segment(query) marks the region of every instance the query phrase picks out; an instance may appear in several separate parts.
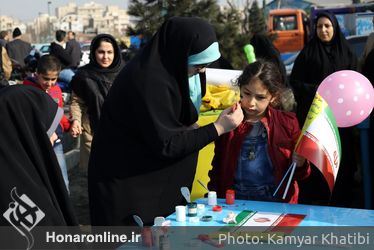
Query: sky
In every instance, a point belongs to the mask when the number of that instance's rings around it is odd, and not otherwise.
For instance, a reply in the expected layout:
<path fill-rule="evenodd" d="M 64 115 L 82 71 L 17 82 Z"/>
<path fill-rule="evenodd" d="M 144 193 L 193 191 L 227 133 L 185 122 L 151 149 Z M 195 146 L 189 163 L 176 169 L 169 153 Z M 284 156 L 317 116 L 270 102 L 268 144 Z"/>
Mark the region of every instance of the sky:
<path fill-rule="evenodd" d="M 55 8 L 66 5 L 70 2 L 75 2 L 79 6 L 92 1 L 105 5 L 116 5 L 122 8 L 127 8 L 129 0 L 74 0 L 76 1 L 70 0 L 0 0 L 0 15 L 4 15 L 19 19 L 23 21 L 30 21 L 37 17 L 39 13 L 48 13 L 48 2 L 51 2 L 50 7 L 50 11 L 51 15 L 55 15 Z"/>
<path fill-rule="evenodd" d="M 70 2 L 75 2 L 79 6 L 85 3 L 92 1 L 105 5 L 116 5 L 122 8 L 126 9 L 130 0 L 74 0 L 76 1 L 70 0 L 0 0 L 0 15 L 4 15 L 13 17 L 18 19 L 22 21 L 31 21 L 38 16 L 39 13 L 48 13 L 48 2 L 51 2 L 50 7 L 50 11 L 51 15 L 55 15 L 55 8 L 66 5 Z M 224 0 L 220 0 L 217 2 L 225 2 Z"/>

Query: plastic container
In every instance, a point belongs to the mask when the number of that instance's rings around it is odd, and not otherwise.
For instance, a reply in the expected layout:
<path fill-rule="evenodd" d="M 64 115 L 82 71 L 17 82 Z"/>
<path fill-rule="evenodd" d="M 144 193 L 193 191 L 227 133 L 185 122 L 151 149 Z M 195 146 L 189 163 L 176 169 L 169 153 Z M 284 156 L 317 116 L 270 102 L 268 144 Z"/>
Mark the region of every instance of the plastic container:
<path fill-rule="evenodd" d="M 217 205 L 217 195 L 215 191 L 209 191 L 208 196 L 208 205 L 213 206 Z"/>
<path fill-rule="evenodd" d="M 186 220 L 186 207 L 184 206 L 177 206 L 175 207 L 176 211 L 176 221 L 181 222 L 185 222 Z"/>
<path fill-rule="evenodd" d="M 187 206 L 187 216 L 192 217 L 198 216 L 197 215 L 197 203 L 195 202 L 190 202 L 192 203 L 188 203 Z"/>
<path fill-rule="evenodd" d="M 235 203 L 235 191 L 231 189 L 228 189 L 226 192 L 226 204 L 231 205 Z"/>

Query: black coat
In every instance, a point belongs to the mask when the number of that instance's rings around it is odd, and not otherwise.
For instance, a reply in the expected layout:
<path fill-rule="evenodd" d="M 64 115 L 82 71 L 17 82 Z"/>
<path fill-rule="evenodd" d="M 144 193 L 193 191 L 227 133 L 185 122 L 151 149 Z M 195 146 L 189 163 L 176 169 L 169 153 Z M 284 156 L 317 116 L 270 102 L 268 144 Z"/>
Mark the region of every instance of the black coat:
<path fill-rule="evenodd" d="M 70 40 L 66 43 L 66 49 L 67 53 L 71 56 L 71 63 L 69 66 L 73 68 L 77 68 L 79 66 L 82 54 L 80 44 L 74 39 Z"/>
<path fill-rule="evenodd" d="M 165 22 L 149 43 L 124 68 L 118 76 L 105 100 L 98 129 L 94 137 L 89 165 L 88 177 L 91 219 L 92 225 L 125 225 L 134 223 L 132 215 L 137 214 L 148 224 L 152 224 L 155 216 L 167 216 L 175 211 L 175 206 L 183 203 L 180 191 L 181 186 L 191 187 L 196 170 L 198 151 L 218 137 L 214 124 L 195 129 L 188 128 L 198 120 L 198 115 L 189 96 L 188 71 L 188 56 L 199 53 L 216 41 L 215 33 L 211 25 L 199 18 L 188 18 L 174 17 Z"/>
<path fill-rule="evenodd" d="M 66 68 L 71 66 L 72 62 L 72 56 L 68 53 L 69 52 L 60 45 L 55 42 L 52 42 L 50 46 L 50 55 L 52 55 L 58 58 L 60 61 L 62 65 L 62 68 Z"/>
<path fill-rule="evenodd" d="M 24 59 L 27 57 L 32 49 L 31 44 L 20 39 L 16 39 L 12 41 L 7 43 L 6 46 L 6 47 L 8 54 L 9 57 L 17 62 L 20 66 L 24 67 L 25 65 Z"/>

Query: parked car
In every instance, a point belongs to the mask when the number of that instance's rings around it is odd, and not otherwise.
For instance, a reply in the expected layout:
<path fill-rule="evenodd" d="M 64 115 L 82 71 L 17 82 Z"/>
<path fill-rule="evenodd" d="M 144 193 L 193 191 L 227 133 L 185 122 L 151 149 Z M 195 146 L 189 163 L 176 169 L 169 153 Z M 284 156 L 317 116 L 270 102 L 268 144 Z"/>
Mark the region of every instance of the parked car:
<path fill-rule="evenodd" d="M 80 67 L 85 65 L 89 63 L 90 47 L 91 43 L 83 43 L 82 45 L 81 43 L 81 48 L 82 54 L 79 66 L 80 66 Z"/>
<path fill-rule="evenodd" d="M 50 44 L 46 45 L 43 45 L 39 50 L 39 52 L 43 55 L 49 54 L 50 50 Z"/>
<path fill-rule="evenodd" d="M 50 43 L 40 43 L 38 44 L 33 44 L 32 46 L 34 51 L 35 49 L 37 53 L 38 52 L 41 55 L 49 54 Z"/>

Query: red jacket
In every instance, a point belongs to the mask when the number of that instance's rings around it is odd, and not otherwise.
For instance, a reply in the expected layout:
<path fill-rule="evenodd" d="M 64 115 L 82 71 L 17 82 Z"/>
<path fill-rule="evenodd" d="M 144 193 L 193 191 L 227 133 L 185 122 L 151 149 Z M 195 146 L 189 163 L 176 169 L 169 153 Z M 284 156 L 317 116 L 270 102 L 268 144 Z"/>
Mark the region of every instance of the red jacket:
<path fill-rule="evenodd" d="M 292 154 L 297 140 L 300 134 L 300 129 L 295 114 L 274 109 L 269 107 L 265 117 L 260 120 L 267 130 L 268 140 L 268 152 L 273 166 L 275 181 L 275 185 L 279 184 L 292 161 Z M 236 129 L 219 137 L 215 142 L 215 154 L 212 163 L 213 168 L 209 173 L 210 180 L 208 189 L 217 191 L 218 196 L 223 198 L 227 189 L 232 189 L 234 182 L 234 178 L 241 147 L 245 136 L 249 133 L 252 128 L 251 124 L 243 121 Z M 306 178 L 310 173 L 310 166 L 308 161 L 301 167 L 296 167 L 294 177 L 285 200 L 290 203 L 297 203 L 299 190 L 296 180 L 300 180 Z M 287 183 L 285 180 L 278 192 L 278 197 L 283 195 L 284 189 Z"/>
<path fill-rule="evenodd" d="M 60 87 L 56 84 L 57 85 L 52 86 L 48 93 L 52 98 L 53 99 L 57 102 L 59 107 L 63 108 L 64 105 L 62 97 L 62 92 Z M 70 123 L 68 119 L 65 115 L 63 115 L 61 120 L 60 123 L 61 126 L 64 132 L 65 132 L 69 131 L 70 127 Z M 44 91 L 39 84 L 32 80 L 35 80 L 33 79 L 25 79 L 23 83 L 25 85 L 33 86 L 38 88 Z"/>

